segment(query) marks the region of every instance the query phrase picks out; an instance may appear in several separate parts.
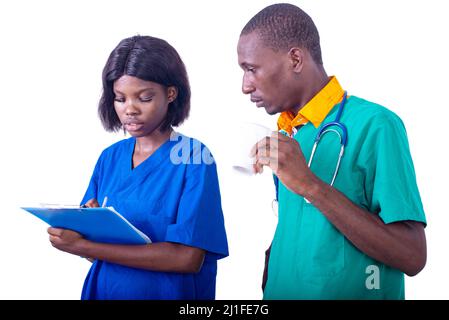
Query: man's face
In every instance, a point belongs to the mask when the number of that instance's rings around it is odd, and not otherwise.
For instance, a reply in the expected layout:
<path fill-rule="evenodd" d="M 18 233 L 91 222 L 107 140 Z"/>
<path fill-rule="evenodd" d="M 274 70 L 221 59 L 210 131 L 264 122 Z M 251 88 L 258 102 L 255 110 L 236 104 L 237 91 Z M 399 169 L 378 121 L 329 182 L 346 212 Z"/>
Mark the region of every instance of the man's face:
<path fill-rule="evenodd" d="M 244 72 L 242 86 L 242 92 L 245 94 L 250 94 L 251 101 L 256 103 L 256 107 L 263 107 L 268 114 L 274 114 L 291 109 L 293 106 L 288 93 L 290 85 L 289 81 L 291 76 L 289 56 L 287 52 L 280 50 L 277 52 L 270 48 L 265 46 L 256 32 L 241 36 L 238 43 L 238 62 Z"/>

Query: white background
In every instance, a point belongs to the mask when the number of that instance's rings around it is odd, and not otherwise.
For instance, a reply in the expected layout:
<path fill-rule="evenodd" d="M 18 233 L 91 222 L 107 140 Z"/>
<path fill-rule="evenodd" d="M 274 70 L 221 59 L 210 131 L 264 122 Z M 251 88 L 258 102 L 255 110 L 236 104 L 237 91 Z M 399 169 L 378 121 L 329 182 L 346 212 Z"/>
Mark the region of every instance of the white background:
<path fill-rule="evenodd" d="M 95 111 L 101 91 L 101 71 L 110 52 L 121 39 L 137 34 L 157 36 L 165 39 L 177 49 L 187 66 L 193 94 L 191 118 L 178 130 L 204 142 L 211 149 L 217 160 L 230 252 L 230 256 L 218 263 L 217 299 L 261 299 L 260 285 L 265 251 L 271 241 L 276 223 L 271 207 L 274 190 L 269 172 L 257 177 L 241 176 L 230 170 L 227 127 L 238 121 L 253 121 L 275 128 L 275 119 L 258 110 L 240 90 L 242 73 L 237 64 L 236 45 L 240 31 L 248 20 L 271 1 L 19 1 L 0 3 L 0 90 L 2 117 L 0 128 L 1 149 L 0 164 L 1 217 L 0 222 L 0 299 L 78 299 L 90 262 L 53 249 L 48 242 L 45 224 L 18 208 L 22 205 L 44 202 L 78 203 L 84 193 L 94 165 L 101 151 L 112 143 L 123 138 L 123 134 L 111 134 L 104 131 Z M 351 94 L 382 104 L 397 113 L 406 125 L 421 194 L 427 217 L 428 262 L 426 268 L 416 277 L 406 279 L 406 298 L 411 299 L 449 299 L 447 274 L 448 256 L 446 247 L 449 239 L 447 230 L 448 138 L 446 125 L 448 116 L 448 58 L 447 31 L 449 27 L 446 1 L 327 1 L 292 1 L 310 14 L 320 30 L 324 64 L 329 75 L 337 75 L 342 85 Z"/>

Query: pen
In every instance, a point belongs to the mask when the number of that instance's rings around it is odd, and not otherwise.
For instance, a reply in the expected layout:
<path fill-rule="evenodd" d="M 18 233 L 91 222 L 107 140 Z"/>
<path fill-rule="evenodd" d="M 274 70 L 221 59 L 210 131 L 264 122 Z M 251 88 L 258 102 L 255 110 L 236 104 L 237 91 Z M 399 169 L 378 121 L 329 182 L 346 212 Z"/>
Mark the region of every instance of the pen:
<path fill-rule="evenodd" d="M 103 201 L 102 206 L 103 208 L 106 207 L 107 202 L 108 198 L 109 197 L 105 196 Z"/>

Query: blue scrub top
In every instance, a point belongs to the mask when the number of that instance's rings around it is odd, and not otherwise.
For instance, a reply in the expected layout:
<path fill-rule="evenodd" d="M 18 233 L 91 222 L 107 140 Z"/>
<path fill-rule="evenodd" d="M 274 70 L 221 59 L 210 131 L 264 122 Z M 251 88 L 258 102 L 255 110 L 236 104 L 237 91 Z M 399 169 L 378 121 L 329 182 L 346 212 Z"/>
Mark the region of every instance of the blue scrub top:
<path fill-rule="evenodd" d="M 114 144 L 103 151 L 96 165 L 88 188 L 82 201 L 84 203 L 95 197 L 101 204 L 106 195 L 108 199 L 108 206 L 112 206 L 141 231 L 148 235 L 153 242 L 173 242 L 207 250 L 202 269 L 197 274 L 187 273 L 159 272 L 139 269 L 97 260 L 93 264 L 86 278 L 82 293 L 82 299 L 214 299 L 217 268 L 217 260 L 227 256 L 228 248 L 215 161 L 206 146 L 197 140 L 176 133 L 136 168 L 132 169 L 132 158 L 136 139 L 132 137 Z"/>

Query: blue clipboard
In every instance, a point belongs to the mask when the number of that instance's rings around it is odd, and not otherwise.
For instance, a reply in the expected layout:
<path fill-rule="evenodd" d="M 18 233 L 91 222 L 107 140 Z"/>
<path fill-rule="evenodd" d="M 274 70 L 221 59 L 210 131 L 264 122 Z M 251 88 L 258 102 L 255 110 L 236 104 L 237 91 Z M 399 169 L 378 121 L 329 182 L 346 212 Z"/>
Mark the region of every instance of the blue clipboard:
<path fill-rule="evenodd" d="M 52 227 L 68 229 L 75 231 L 83 235 L 87 239 L 96 242 L 119 244 L 124 244 L 135 245 L 152 243 L 150 238 L 138 229 L 111 207 L 87 208 L 41 207 L 21 207 L 23 209 L 49 224 Z"/>

